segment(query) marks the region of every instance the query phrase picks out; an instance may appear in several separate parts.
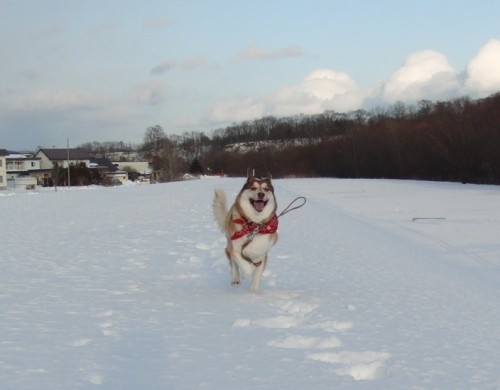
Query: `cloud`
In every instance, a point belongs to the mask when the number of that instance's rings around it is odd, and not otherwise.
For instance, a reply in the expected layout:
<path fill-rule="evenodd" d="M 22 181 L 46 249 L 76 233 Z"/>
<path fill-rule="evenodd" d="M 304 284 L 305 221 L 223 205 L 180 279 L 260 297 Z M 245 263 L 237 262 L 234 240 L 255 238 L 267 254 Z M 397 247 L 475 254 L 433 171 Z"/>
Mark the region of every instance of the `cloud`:
<path fill-rule="evenodd" d="M 286 116 L 300 114 L 314 114 L 330 110 L 345 112 L 361 109 L 370 109 L 378 105 L 390 104 L 401 101 L 407 104 L 414 104 L 421 100 L 444 100 L 468 94 L 472 97 L 482 97 L 500 91 L 500 40 L 492 39 L 486 43 L 469 63 L 466 70 L 460 73 L 451 66 L 445 55 L 433 50 L 425 50 L 410 54 L 399 68 L 385 81 L 377 83 L 362 90 L 348 74 L 332 69 L 324 68 L 313 70 L 299 84 L 284 86 L 266 96 L 255 97 L 241 96 L 225 100 L 214 105 L 209 116 L 210 121 L 224 123 L 253 119 L 267 115 Z M 299 49 L 293 50 L 282 49 L 274 52 L 268 51 L 258 46 L 252 46 L 239 53 L 238 59 L 271 59 L 293 53 L 300 53 Z"/>
<path fill-rule="evenodd" d="M 58 36 L 63 34 L 66 32 L 66 28 L 65 24 L 61 23 L 53 23 L 55 24 L 48 25 L 40 29 L 35 33 L 34 37 L 37 38 L 49 38 L 54 36 Z"/>
<path fill-rule="evenodd" d="M 281 88 L 269 96 L 258 98 L 242 97 L 226 100 L 216 105 L 211 114 L 211 120 L 218 121 L 236 121 L 252 119 L 267 115 L 287 116 L 287 115 L 320 113 L 328 109 L 333 109 L 339 111 L 347 111 L 357 109 L 363 100 L 362 93 L 358 88 L 356 84 L 347 74 L 329 69 L 317 69 L 305 77 L 300 84 Z"/>
<path fill-rule="evenodd" d="M 451 66 L 445 55 L 433 50 L 425 50 L 410 54 L 397 69 L 384 80 L 362 89 L 349 74 L 335 69 L 326 68 L 310 69 L 301 80 L 279 87 L 267 94 L 259 96 L 243 95 L 226 98 L 208 107 L 198 108 L 192 98 L 199 92 L 190 90 L 186 93 L 191 101 L 181 109 L 170 108 L 165 111 L 164 102 L 172 98 L 173 108 L 178 102 L 183 91 L 170 90 L 161 78 L 149 77 L 114 95 L 113 93 L 103 94 L 84 88 L 80 90 L 42 88 L 26 93 L 26 89 L 42 85 L 43 74 L 27 65 L 17 70 L 18 84 L 0 87 L 0 137 L 8 146 L 41 144 L 52 145 L 50 139 L 66 139 L 69 130 L 74 131 L 70 136 L 74 142 L 83 142 L 104 137 L 127 140 L 131 137 L 140 138 L 144 129 L 150 124 L 170 120 L 166 125 L 179 131 L 203 128 L 207 130 L 237 122 L 254 119 L 269 115 L 280 116 L 323 113 L 326 109 L 341 112 L 372 108 L 400 101 L 411 105 L 421 100 L 436 100 L 449 99 L 467 94 L 473 98 L 485 96 L 500 91 L 500 40 L 492 39 L 484 44 L 464 69 L 459 72 Z M 149 74 L 159 76 L 172 71 L 194 71 L 207 65 L 207 59 L 201 55 L 179 60 L 167 60 L 153 67 Z M 301 49 L 293 46 L 273 51 L 257 46 L 252 46 L 237 54 L 240 60 L 267 60 L 302 55 Z M 61 28 L 53 25 L 46 33 L 57 34 Z M 191 106 L 203 114 L 189 114 Z"/>
<path fill-rule="evenodd" d="M 237 122 L 258 118 L 265 115 L 266 111 L 265 104 L 265 99 L 248 97 L 238 97 L 236 98 L 227 100 L 219 103 L 214 106 L 210 114 L 209 119 L 212 122 L 218 123 Z"/>
<path fill-rule="evenodd" d="M 176 60 L 169 60 L 157 65 L 150 70 L 150 74 L 155 75 L 161 75 L 169 71 L 179 68 L 186 71 L 189 71 L 197 69 L 206 65 L 206 58 L 203 56 L 198 56 L 196 57 L 188 58 L 179 65 Z"/>
<path fill-rule="evenodd" d="M 160 75 L 170 70 L 174 69 L 178 66 L 177 65 L 176 61 L 172 60 L 169 60 L 157 65 L 150 70 L 150 73 L 154 75 Z"/>
<path fill-rule="evenodd" d="M 100 95 L 76 91 L 62 90 L 57 91 L 49 89 L 39 89 L 27 95 L 12 100 L 7 103 L 7 108 L 12 111 L 36 111 L 59 112 L 74 110 L 87 110 L 96 109 L 103 105 L 106 99 Z"/>
<path fill-rule="evenodd" d="M 39 90 L 27 96 L 10 101 L 6 104 L 0 104 L 0 137 L 5 145 L 9 148 L 23 150 L 36 148 L 38 146 L 62 146 L 68 137 L 73 145 L 94 140 L 101 140 L 103 135 L 110 134 L 110 128 L 117 128 L 112 138 L 120 139 L 134 118 L 135 108 L 137 104 L 129 106 L 122 110 L 117 110 L 120 104 L 112 99 L 90 94 L 72 91 Z"/>
<path fill-rule="evenodd" d="M 308 94 L 320 100 L 330 100 L 336 96 L 345 94 L 353 91 L 357 89 L 357 85 L 351 77 L 345 73 L 339 72 L 329 69 L 318 69 L 309 74 L 303 81 L 299 87 L 301 89 Z"/>
<path fill-rule="evenodd" d="M 182 68 L 185 70 L 193 70 L 202 67 L 207 64 L 206 63 L 206 58 L 203 56 L 196 56 L 198 57 L 193 57 L 186 60 L 182 63 Z"/>
<path fill-rule="evenodd" d="M 114 20 L 109 20 L 101 23 L 95 26 L 91 31 L 97 32 L 98 33 L 118 30 L 121 26 L 122 25 L 118 22 Z"/>
<path fill-rule="evenodd" d="M 40 77 L 40 75 L 38 71 L 31 69 L 24 69 L 26 70 L 21 70 L 19 73 L 20 77 L 25 80 L 32 81 L 38 80 Z"/>
<path fill-rule="evenodd" d="M 465 87 L 468 92 L 478 96 L 483 97 L 500 90 L 500 40 L 496 39 L 492 39 L 485 44 L 479 51 L 478 53 L 468 64 L 466 72 L 466 76 Z"/>
<path fill-rule="evenodd" d="M 300 84 L 292 87 L 283 88 L 275 93 L 270 99 L 270 103 L 274 106 L 274 110 L 281 115 L 289 115 L 298 113 L 311 114 L 321 112 L 328 109 L 333 109 L 337 111 L 346 111 L 358 108 L 361 101 L 361 92 L 353 79 L 345 73 L 336 71 L 331 69 L 316 69 L 304 78 Z"/>
<path fill-rule="evenodd" d="M 164 17 L 157 17 L 145 21 L 143 24 L 144 29 L 153 30 L 161 30 L 170 27 L 173 23 L 171 19 Z"/>
<path fill-rule="evenodd" d="M 417 101 L 423 99 L 447 97 L 452 93 L 458 91 L 460 87 L 456 71 L 451 66 L 444 55 L 438 52 L 431 50 L 425 50 L 409 55 L 404 63 L 389 79 L 383 86 L 380 97 L 383 101 L 391 103 L 398 101 L 408 102 Z"/>
<path fill-rule="evenodd" d="M 299 47 L 295 45 L 272 51 L 273 50 L 268 50 L 258 45 L 253 45 L 244 49 L 237 54 L 237 59 L 242 60 L 271 60 L 289 57 L 297 57 L 302 55 L 302 51 Z"/>
<path fill-rule="evenodd" d="M 164 101 L 165 97 L 165 93 L 166 87 L 161 83 L 154 83 L 145 83 L 138 85 L 133 88 L 132 94 L 130 99 L 133 103 L 137 103 L 145 105 L 154 106 L 159 104 Z"/>

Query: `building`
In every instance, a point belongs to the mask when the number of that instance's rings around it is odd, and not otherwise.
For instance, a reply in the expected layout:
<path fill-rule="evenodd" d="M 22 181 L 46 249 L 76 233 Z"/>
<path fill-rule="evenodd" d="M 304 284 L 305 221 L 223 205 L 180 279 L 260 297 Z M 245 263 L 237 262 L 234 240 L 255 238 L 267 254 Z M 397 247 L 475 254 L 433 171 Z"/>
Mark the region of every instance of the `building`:
<path fill-rule="evenodd" d="M 7 181 L 6 162 L 6 157 L 8 154 L 7 150 L 3 149 L 0 149 L 0 190 L 8 188 L 7 187 Z"/>
<path fill-rule="evenodd" d="M 37 185 L 36 173 L 32 177 L 31 173 L 39 172 L 40 168 L 40 159 L 36 158 L 29 154 L 24 154 L 12 151 L 8 151 L 6 158 L 7 184 L 7 188 L 24 189 L 34 189 Z"/>
<path fill-rule="evenodd" d="M 48 169 L 50 170 L 57 166 L 67 169 L 68 165 L 78 165 L 83 162 L 87 167 L 90 167 L 90 161 L 92 157 L 89 153 L 83 150 L 79 149 L 43 149 L 39 149 L 35 155 L 36 158 L 40 158 L 40 170 Z"/>
<path fill-rule="evenodd" d="M 35 154 L 31 154 L 8 151 L 0 148 L 0 189 L 10 188 L 15 189 L 34 189 L 38 185 L 44 186 L 66 185 L 70 177 L 69 173 L 62 178 L 61 172 L 67 170 L 68 165 L 78 169 L 83 164 L 89 173 L 81 172 L 70 178 L 73 185 L 95 184 L 110 185 L 127 183 L 129 179 L 129 169 L 121 169 L 107 158 L 95 158 L 86 151 L 79 149 L 49 149 L 41 148 Z M 142 171 L 136 175 L 142 178 L 148 174 L 147 162 L 142 163 L 133 163 Z M 134 176 L 134 180 L 139 179 Z"/>
<path fill-rule="evenodd" d="M 128 172 L 128 179 L 142 183 L 150 183 L 152 173 L 152 169 L 150 167 L 148 162 L 112 162 L 120 170 Z"/>
<path fill-rule="evenodd" d="M 105 177 L 111 180 L 111 184 L 125 184 L 129 179 L 127 171 L 121 170 L 110 160 L 106 158 L 91 158 L 90 163 L 90 168 L 98 170 L 102 177 Z"/>

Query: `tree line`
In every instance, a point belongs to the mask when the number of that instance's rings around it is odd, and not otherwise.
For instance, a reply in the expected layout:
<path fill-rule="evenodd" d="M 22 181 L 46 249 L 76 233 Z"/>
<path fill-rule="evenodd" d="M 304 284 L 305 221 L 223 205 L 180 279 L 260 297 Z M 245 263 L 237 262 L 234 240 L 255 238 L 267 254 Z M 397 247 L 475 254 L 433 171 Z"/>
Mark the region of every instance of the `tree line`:
<path fill-rule="evenodd" d="M 422 101 L 415 105 L 406 105 L 400 102 L 388 107 L 342 113 L 330 111 L 315 115 L 299 115 L 281 118 L 270 116 L 235 124 L 213 131 L 210 137 L 201 132 L 194 132 L 168 136 L 159 125 L 150 127 L 145 132 L 143 144 L 138 148 L 144 157 L 151 161 L 159 181 L 176 180 L 182 173 L 197 170 L 191 173 L 221 173 L 238 176 L 244 174 L 249 166 L 254 167 L 258 173 L 272 173 L 273 177 L 330 177 L 353 178 L 385 178 L 451 181 L 500 184 L 500 92 L 483 99 L 474 100 L 466 97 L 440 102 Z"/>

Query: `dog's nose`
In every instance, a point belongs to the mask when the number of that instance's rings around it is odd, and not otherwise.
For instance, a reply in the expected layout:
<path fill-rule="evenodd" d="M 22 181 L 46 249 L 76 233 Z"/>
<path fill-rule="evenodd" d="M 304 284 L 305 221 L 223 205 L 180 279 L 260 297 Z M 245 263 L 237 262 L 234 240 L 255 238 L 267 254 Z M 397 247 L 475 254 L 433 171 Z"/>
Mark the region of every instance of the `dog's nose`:
<path fill-rule="evenodd" d="M 264 198 L 265 194 L 263 192 L 259 192 L 258 195 L 258 197 L 259 199 Z"/>

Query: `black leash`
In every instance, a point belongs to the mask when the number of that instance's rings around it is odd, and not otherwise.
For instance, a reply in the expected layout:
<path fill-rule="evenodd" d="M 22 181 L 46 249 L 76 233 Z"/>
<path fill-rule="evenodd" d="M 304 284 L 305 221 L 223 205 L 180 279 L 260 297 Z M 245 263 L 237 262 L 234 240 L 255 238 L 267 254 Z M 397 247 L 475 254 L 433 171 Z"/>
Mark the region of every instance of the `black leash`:
<path fill-rule="evenodd" d="M 296 198 L 278 215 L 278 218 L 291 211 L 298 209 L 302 207 L 306 204 L 306 198 L 301 196 Z M 291 206 L 298 201 L 302 201 L 302 203 L 296 206 L 292 207 Z"/>

